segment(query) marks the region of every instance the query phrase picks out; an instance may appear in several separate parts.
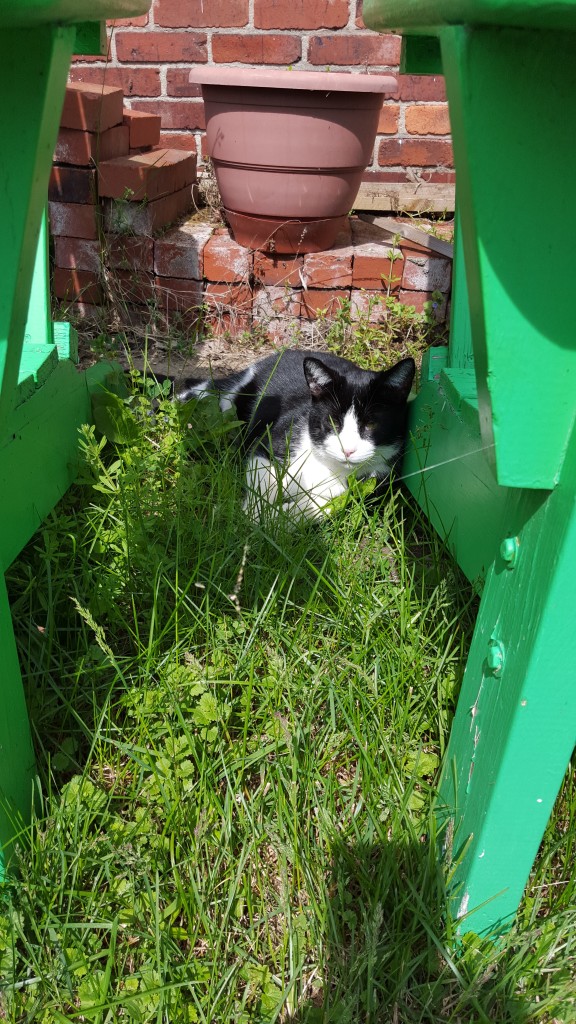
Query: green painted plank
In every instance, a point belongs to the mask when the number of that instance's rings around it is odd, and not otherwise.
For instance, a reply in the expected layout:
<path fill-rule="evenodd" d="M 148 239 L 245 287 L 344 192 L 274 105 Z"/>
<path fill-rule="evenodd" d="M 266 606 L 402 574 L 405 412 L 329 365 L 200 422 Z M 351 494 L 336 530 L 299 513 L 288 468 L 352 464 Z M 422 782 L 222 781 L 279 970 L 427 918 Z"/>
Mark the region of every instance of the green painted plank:
<path fill-rule="evenodd" d="M 434 36 L 423 36 L 403 35 L 399 73 L 425 75 L 439 75 L 443 73 L 439 39 Z"/>
<path fill-rule="evenodd" d="M 75 53 L 83 55 L 104 56 L 107 54 L 107 38 L 105 21 L 90 21 L 81 23 L 76 26 L 76 32 Z"/>
<path fill-rule="evenodd" d="M 472 341 L 470 309 L 466 279 L 462 230 L 460 219 L 456 210 L 451 302 L 450 337 L 449 345 L 450 349 L 450 367 L 469 369 L 474 369 L 474 357 Z"/>
<path fill-rule="evenodd" d="M 54 322 L 52 326 L 53 330 L 53 337 L 60 359 L 69 358 L 76 364 L 78 361 L 78 333 L 68 322 Z"/>
<path fill-rule="evenodd" d="M 441 781 L 441 808 L 453 823 L 453 853 L 455 860 L 465 851 L 454 878 L 453 916 L 463 917 L 458 930 L 482 933 L 505 929 L 512 921 L 576 741 L 576 634 L 573 617 L 576 564 L 576 434 L 575 430 L 557 488 L 551 492 L 508 490 L 504 516 L 505 534 L 511 540 L 518 538 L 516 562 L 510 567 L 498 551 L 487 577 Z M 495 655 L 504 657 L 500 673 L 491 669 Z"/>
<path fill-rule="evenodd" d="M 521 26 L 538 29 L 576 29 L 576 6 L 572 0 L 364 0 L 362 15 L 366 27 L 380 31 L 417 30 L 432 33 L 440 26 L 458 24 L 495 26 Z"/>
<path fill-rule="evenodd" d="M 26 345 L 23 349 L 20 364 L 19 377 L 19 381 L 25 379 L 31 374 L 38 385 L 44 383 L 50 374 L 58 364 L 58 351 L 55 345 Z"/>
<path fill-rule="evenodd" d="M 79 374 L 71 362 L 66 360 L 59 363 L 43 385 L 25 402 L 12 412 L 0 449 L 0 494 L 5 495 L 2 510 L 2 530 L 0 534 L 0 565 L 7 566 L 14 559 L 73 481 L 78 463 L 78 427 L 85 422 L 91 422 L 91 406 L 90 393 L 115 368 L 109 363 L 98 364 L 85 374 Z"/>
<path fill-rule="evenodd" d="M 150 6 L 149 0 L 92 0 L 88 3 L 84 0 L 3 0 L 0 12 L 0 26 L 25 27 L 43 26 L 49 24 L 71 24 L 85 22 L 88 18 L 94 21 L 135 16 L 146 13 Z"/>
<path fill-rule="evenodd" d="M 442 29 L 441 38 L 458 179 L 459 211 L 463 235 L 482 436 L 485 445 L 494 441 L 498 482 L 512 487 L 552 488 L 557 482 L 576 415 L 576 341 L 572 313 L 573 282 L 565 215 L 548 218 L 545 233 L 534 245 L 527 240 L 525 221 L 515 213 L 518 209 L 545 208 L 552 202 L 557 210 L 569 211 L 572 201 L 570 176 L 565 171 L 576 161 L 576 136 L 565 128 L 576 94 L 576 35 L 505 29 L 462 29 Z M 510 181 L 514 182 L 513 211 L 510 198 Z"/>
<path fill-rule="evenodd" d="M 28 313 L 24 336 L 24 348 L 27 344 L 44 345 L 51 343 L 52 339 L 49 272 L 47 211 L 45 207 L 42 215 L 36 253 L 33 276 L 28 307 Z"/>
<path fill-rule="evenodd" d="M 475 374 L 473 369 L 469 370 L 446 368 L 442 373 L 440 379 L 441 385 L 453 408 L 457 415 L 469 428 L 472 432 L 479 434 L 478 401 Z"/>
<path fill-rule="evenodd" d="M 18 385 L 17 385 L 14 402 L 14 407 L 16 407 L 26 400 L 35 390 L 37 385 L 33 374 L 23 377 L 19 377 Z"/>
<path fill-rule="evenodd" d="M 0 103 L 0 165 L 2 169 L 2 232 L 0 240 L 0 390 L 0 430 L 14 404 L 39 233 L 46 199 L 48 181 L 74 37 L 74 28 L 4 29 L 0 34 L 0 96 L 10 100 Z M 18 141 L 17 151 L 13 148 L 15 137 Z M 2 8 L 0 23 L 5 25 Z"/>
<path fill-rule="evenodd" d="M 0 882 L 4 876 L 5 869 L 9 864 L 12 844 L 19 831 L 29 823 L 33 804 L 33 786 L 35 775 L 35 761 L 11 618 L 3 572 L 0 570 L 0 691 L 1 695 L 0 708 Z"/>
<path fill-rule="evenodd" d="M 468 578 L 479 592 L 506 530 L 504 515 L 507 491 L 497 484 L 481 439 L 475 403 L 475 388 L 469 372 L 445 370 L 446 350 L 432 348 L 425 356 L 422 369 L 422 383 L 417 397 L 411 404 L 410 436 L 403 464 L 402 477 Z"/>

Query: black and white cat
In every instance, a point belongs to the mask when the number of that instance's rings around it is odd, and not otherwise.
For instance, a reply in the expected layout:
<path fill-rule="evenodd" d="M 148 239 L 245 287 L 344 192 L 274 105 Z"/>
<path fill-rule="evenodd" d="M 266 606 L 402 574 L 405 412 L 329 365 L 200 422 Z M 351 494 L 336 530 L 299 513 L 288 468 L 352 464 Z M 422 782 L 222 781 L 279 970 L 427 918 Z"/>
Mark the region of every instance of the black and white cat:
<path fill-rule="evenodd" d="M 220 379 L 184 381 L 176 395 L 182 401 L 211 394 L 217 394 L 222 411 L 234 407 L 239 420 L 246 424 L 245 445 L 248 453 L 245 510 L 255 518 L 261 517 L 266 505 L 273 510 L 281 506 L 289 512 L 308 518 L 320 517 L 330 501 L 345 491 L 351 474 L 361 479 L 375 477 L 378 482 L 386 480 L 403 451 L 407 419 L 407 402 L 415 372 L 414 359 L 405 358 L 388 371 L 375 372 L 363 370 L 349 360 L 327 353 L 288 350 L 269 356 L 243 370 Z"/>

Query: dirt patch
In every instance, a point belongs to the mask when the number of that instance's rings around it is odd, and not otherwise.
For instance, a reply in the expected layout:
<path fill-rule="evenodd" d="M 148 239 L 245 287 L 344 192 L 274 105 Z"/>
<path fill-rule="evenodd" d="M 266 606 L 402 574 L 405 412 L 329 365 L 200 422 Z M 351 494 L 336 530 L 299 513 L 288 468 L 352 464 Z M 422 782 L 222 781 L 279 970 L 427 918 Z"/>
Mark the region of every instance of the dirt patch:
<path fill-rule="evenodd" d="M 281 346 L 268 342 L 255 341 L 252 345 L 249 337 L 244 336 L 240 339 L 211 337 L 201 339 L 186 352 L 175 348 L 167 349 L 164 343 L 148 342 L 146 355 L 140 338 L 129 339 L 126 345 L 117 347 L 111 346 L 101 353 L 94 350 L 94 338 L 85 333 L 79 335 L 79 369 L 85 369 L 103 358 L 116 360 L 126 369 L 133 366 L 140 370 L 144 369 L 145 363 L 152 372 L 170 376 L 178 380 L 188 377 L 220 377 L 245 367 L 269 354 L 280 350 Z M 307 347 L 327 350 L 318 333 L 313 344 L 299 338 L 294 347 L 302 348 Z"/>

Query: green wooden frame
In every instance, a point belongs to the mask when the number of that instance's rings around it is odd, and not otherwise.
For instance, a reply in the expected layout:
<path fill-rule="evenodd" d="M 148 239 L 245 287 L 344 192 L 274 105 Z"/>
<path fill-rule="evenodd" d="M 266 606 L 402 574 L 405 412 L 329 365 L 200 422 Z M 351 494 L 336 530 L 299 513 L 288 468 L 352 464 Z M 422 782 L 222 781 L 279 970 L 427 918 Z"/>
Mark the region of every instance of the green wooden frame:
<path fill-rule="evenodd" d="M 549 30 L 576 19 L 576 3 L 550 4 L 519 0 L 502 9 L 492 0 L 364 0 L 364 19 L 371 28 L 406 28 L 405 66 L 411 73 L 437 72 L 437 64 L 425 67 L 426 37 L 439 41 L 449 104 L 457 177 L 458 213 L 450 342 L 447 349 L 431 349 L 423 363 L 421 388 L 412 410 L 412 439 L 405 467 L 408 485 L 482 599 L 440 784 L 437 814 L 443 826 L 445 854 L 456 866 L 450 905 L 459 930 L 495 935 L 511 925 L 576 740 L 576 632 L 572 624 L 576 585 L 576 333 L 573 327 L 570 235 L 571 181 L 566 169 L 574 164 L 576 141 L 565 120 L 576 96 L 576 35 Z M 537 238 L 528 232 L 530 212 L 554 209 Z"/>
<path fill-rule="evenodd" d="M 73 366 L 77 354 L 76 333 L 66 324 L 51 324 L 47 232 L 45 209 L 49 177 L 72 52 L 82 49 L 100 53 L 103 38 L 101 24 L 80 24 L 82 18 L 118 17 L 145 13 L 148 0 L 95 0 L 89 5 L 78 0 L 6 0 L 0 12 L 0 161 L 2 172 L 0 260 L 0 487 L 2 502 L 0 552 L 0 879 L 9 860 L 14 841 L 30 821 L 34 791 L 35 761 L 4 577 L 4 572 L 72 482 L 77 472 L 78 427 L 91 419 L 91 392 L 101 384 L 111 366 L 101 365 L 82 375 Z"/>

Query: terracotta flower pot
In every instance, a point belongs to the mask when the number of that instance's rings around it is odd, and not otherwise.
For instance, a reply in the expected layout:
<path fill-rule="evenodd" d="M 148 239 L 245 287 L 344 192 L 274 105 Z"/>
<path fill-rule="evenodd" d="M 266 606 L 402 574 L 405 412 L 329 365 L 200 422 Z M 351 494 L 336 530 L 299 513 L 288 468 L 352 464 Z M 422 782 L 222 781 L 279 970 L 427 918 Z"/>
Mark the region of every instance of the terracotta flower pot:
<path fill-rule="evenodd" d="M 364 168 L 370 161 L 384 94 L 394 92 L 398 86 L 394 75 L 367 75 L 326 72 L 217 67 L 203 67 L 192 70 L 189 81 L 201 84 L 206 113 L 208 154 L 212 160 L 226 215 L 235 239 L 244 246 L 287 254 L 319 251 L 331 247 L 355 200 Z"/>

